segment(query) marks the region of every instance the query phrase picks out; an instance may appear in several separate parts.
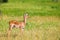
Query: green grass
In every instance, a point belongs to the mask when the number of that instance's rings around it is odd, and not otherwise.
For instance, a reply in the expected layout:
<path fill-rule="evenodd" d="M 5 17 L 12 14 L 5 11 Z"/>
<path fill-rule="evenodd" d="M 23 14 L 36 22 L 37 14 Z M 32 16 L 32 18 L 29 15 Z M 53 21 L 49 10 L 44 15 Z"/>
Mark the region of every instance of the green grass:
<path fill-rule="evenodd" d="M 22 15 L 26 12 L 30 13 L 29 14 L 29 15 L 33 15 L 46 16 L 60 16 L 60 11 L 59 13 L 60 8 L 59 3 L 60 5 L 59 1 L 58 3 L 54 2 L 39 2 L 37 1 L 36 3 L 36 0 L 33 2 L 24 2 L 24 3 L 21 1 L 13 3 L 13 0 L 11 3 L 9 0 L 9 3 L 5 3 L 0 6 L 2 8 L 0 8 L 2 11 L 4 15 L 8 15 L 12 16 L 10 15 L 14 16 L 18 16 Z"/>
<path fill-rule="evenodd" d="M 14 0 L 9 0 L 9 2 L 7 3 L 2 3 L 0 6 L 0 10 L 2 11 L 2 15 L 0 15 L 0 40 L 55 40 L 60 40 L 60 2 L 59 4 L 60 0 L 59 2 L 52 2 L 52 0 L 16 0 L 18 1 Z M 9 26 L 9 21 L 12 20 L 22 21 L 23 19 L 23 17 L 22 17 L 25 12 L 27 12 L 29 14 L 29 18 L 27 19 L 27 23 L 23 34 L 21 37 L 21 34 L 20 29 L 15 29 L 17 28 L 12 29 L 11 36 L 8 38 L 10 39 L 8 39 L 7 34 L 7 33 Z"/>

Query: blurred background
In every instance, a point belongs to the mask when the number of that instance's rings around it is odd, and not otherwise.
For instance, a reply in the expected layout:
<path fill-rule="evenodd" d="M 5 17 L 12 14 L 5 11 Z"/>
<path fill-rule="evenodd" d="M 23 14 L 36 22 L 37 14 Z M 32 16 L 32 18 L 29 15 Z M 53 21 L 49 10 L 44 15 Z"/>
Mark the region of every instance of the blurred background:
<path fill-rule="evenodd" d="M 25 13 L 23 12 L 27 12 L 31 15 L 35 15 L 46 16 L 44 15 L 48 16 L 46 15 L 52 16 L 50 15 L 60 16 L 60 11 L 59 13 L 60 7 L 60 2 L 59 4 L 60 0 L 0 0 L 0 9 L 4 15 L 8 15 L 12 16 L 10 15 L 19 16 L 23 14 Z"/>

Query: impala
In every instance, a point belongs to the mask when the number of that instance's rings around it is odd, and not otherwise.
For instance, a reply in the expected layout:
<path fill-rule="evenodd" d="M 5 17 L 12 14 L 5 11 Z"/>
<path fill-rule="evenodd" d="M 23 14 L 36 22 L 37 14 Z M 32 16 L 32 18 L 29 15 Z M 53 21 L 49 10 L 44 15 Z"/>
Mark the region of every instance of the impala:
<path fill-rule="evenodd" d="M 23 31 L 25 27 L 26 23 L 26 19 L 28 18 L 28 14 L 24 14 L 24 20 L 21 22 L 17 22 L 19 21 L 13 20 L 9 21 L 9 29 L 8 34 L 10 35 L 11 30 L 15 27 L 18 28 L 20 28 L 21 31 Z"/>

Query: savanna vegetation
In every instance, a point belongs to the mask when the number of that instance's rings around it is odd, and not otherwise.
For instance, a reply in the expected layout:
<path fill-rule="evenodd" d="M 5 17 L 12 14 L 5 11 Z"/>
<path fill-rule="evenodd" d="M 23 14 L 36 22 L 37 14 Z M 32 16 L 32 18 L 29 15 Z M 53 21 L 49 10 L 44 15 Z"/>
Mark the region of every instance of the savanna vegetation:
<path fill-rule="evenodd" d="M 59 4 L 60 0 L 56 1 L 57 0 L 8 0 L 8 2 L 6 3 L 0 3 L 0 11 L 1 9 L 0 16 L 0 40 L 55 40 L 60 40 L 60 2 Z M 10 39 L 8 39 L 7 34 L 7 33 L 9 26 L 9 21 L 12 20 L 22 21 L 23 19 L 23 14 L 27 12 L 29 15 L 29 19 L 28 17 L 27 22 L 23 35 L 21 35 L 20 29 L 16 29 L 16 28 L 13 29 L 9 38 Z"/>

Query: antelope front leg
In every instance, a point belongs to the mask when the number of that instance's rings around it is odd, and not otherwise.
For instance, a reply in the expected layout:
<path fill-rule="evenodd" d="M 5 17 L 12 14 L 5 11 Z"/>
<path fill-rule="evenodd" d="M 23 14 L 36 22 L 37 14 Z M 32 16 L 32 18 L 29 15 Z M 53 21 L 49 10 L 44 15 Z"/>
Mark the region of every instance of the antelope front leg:
<path fill-rule="evenodd" d="M 24 30 L 24 28 L 20 28 L 20 34 L 21 40 L 23 40 Z"/>

